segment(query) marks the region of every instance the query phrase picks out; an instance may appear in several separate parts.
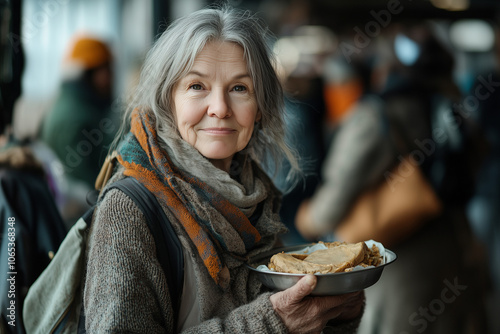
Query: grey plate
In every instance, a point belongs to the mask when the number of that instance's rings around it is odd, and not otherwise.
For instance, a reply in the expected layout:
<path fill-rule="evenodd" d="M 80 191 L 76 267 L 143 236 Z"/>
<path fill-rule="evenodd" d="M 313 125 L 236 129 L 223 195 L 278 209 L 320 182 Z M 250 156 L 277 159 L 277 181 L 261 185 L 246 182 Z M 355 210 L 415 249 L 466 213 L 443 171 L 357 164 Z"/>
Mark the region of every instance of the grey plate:
<path fill-rule="evenodd" d="M 385 262 L 377 267 L 349 272 L 326 274 L 317 274 L 317 285 L 311 294 L 319 296 L 322 295 L 338 295 L 362 290 L 376 283 L 381 276 L 383 269 L 388 265 L 395 261 L 397 257 L 395 253 L 386 248 Z M 270 289 L 279 290 L 284 290 L 294 285 L 305 274 L 295 274 L 275 272 L 264 272 L 256 269 L 259 265 L 263 264 L 267 265 L 271 256 L 279 252 L 290 252 L 300 250 L 312 244 L 306 244 L 274 249 L 251 259 L 247 266 L 257 274 L 261 282 Z"/>

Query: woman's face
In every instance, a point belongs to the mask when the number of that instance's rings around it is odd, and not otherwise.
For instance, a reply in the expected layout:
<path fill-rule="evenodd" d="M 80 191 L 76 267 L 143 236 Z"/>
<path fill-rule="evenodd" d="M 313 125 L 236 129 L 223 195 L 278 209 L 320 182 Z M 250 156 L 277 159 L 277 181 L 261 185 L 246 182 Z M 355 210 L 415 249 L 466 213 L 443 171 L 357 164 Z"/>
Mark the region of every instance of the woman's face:
<path fill-rule="evenodd" d="M 238 44 L 226 42 L 211 42 L 205 46 L 195 60 L 193 66 L 186 76 L 181 79 L 174 88 L 173 93 L 174 107 L 177 126 L 182 138 L 194 147 L 218 168 L 228 171 L 234 154 L 244 149 L 248 143 L 253 133 L 254 123 L 260 119 L 253 83 L 246 66 L 243 50 Z"/>

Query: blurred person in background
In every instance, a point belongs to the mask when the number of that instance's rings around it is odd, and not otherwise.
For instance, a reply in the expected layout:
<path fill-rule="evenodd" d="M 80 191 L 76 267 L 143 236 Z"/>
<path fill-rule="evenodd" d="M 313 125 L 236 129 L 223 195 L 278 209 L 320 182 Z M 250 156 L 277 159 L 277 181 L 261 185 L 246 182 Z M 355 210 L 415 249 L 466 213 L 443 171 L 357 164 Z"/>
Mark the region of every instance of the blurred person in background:
<path fill-rule="evenodd" d="M 25 297 L 29 288 L 49 263 L 67 233 L 65 226 L 48 185 L 46 174 L 42 165 L 28 146 L 22 146 L 12 142 L 0 148 L 0 277 L 0 296 L 1 316 L 0 323 L 4 325 L 4 331 L 0 333 L 24 333 L 22 317 L 22 310 Z M 13 253 L 15 260 L 10 262 Z M 14 312 L 10 311 L 14 304 Z M 12 283 L 16 286 L 13 290 Z"/>
<path fill-rule="evenodd" d="M 368 60 L 362 59 L 355 59 L 349 63 L 342 55 L 337 54 L 328 59 L 325 65 L 325 69 L 323 74 L 325 79 L 325 84 L 324 95 L 327 113 L 327 123 L 330 131 L 334 132 L 340 123 L 348 114 L 352 109 L 353 105 L 370 89 L 369 80 L 370 75 L 369 71 Z"/>
<path fill-rule="evenodd" d="M 480 170 L 474 195 L 468 207 L 468 212 L 474 231 L 487 247 L 493 285 L 493 292 L 488 301 L 491 318 L 492 333 L 500 333 L 500 320 L 497 315 L 500 308 L 500 187 L 500 93 L 499 85 L 500 81 L 500 28 L 496 26 L 496 38 L 495 51 L 496 67 L 487 72 L 481 74 L 470 90 L 469 95 L 478 101 L 477 110 L 465 105 L 464 111 L 478 122 L 488 142 L 488 151 Z"/>
<path fill-rule="evenodd" d="M 111 113 L 112 91 L 112 66 L 113 60 L 110 48 L 103 41 L 87 36 L 76 36 L 66 56 L 63 66 L 63 80 L 59 94 L 52 109 L 43 121 L 41 133 L 41 138 L 54 152 L 63 165 L 65 174 L 69 183 L 67 196 L 73 200 L 67 201 L 74 204 L 65 207 L 66 212 L 62 212 L 66 220 L 73 221 L 83 213 L 87 207 L 86 200 L 87 193 L 94 188 L 95 181 L 107 152 L 108 146 L 113 139 L 118 127 Z"/>
<path fill-rule="evenodd" d="M 468 121 L 451 107 L 462 98 L 452 78 L 454 61 L 452 56 L 433 35 L 429 27 L 422 24 L 409 24 L 397 28 L 394 35 L 384 37 L 393 51 L 394 59 L 383 60 L 381 68 L 390 70 L 372 81 L 382 83 L 383 90 L 377 95 L 365 96 L 341 125 L 323 168 L 323 182 L 311 200 L 302 204 L 296 218 L 297 229 L 308 239 L 336 239 L 353 242 L 375 239 L 397 253 L 398 261 L 384 270 L 384 278 L 375 286 L 367 289 L 367 308 L 360 327 L 359 333 L 412 333 L 416 332 L 437 333 L 486 333 L 486 322 L 483 302 L 485 278 L 484 255 L 470 230 L 464 208 L 471 195 L 474 184 L 474 166 L 469 164 L 478 158 L 471 155 L 470 142 L 465 136 Z M 392 224 L 390 231 L 347 220 L 358 199 L 367 192 L 386 183 L 407 181 L 403 177 L 388 179 L 386 174 L 403 163 L 402 158 L 409 155 L 412 159 L 413 169 L 417 165 L 435 194 L 437 203 L 432 216 L 424 216 L 410 210 Z M 389 206 L 397 206 L 398 185 L 393 189 L 396 200 Z M 382 207 L 375 207 L 372 212 L 383 211 Z M 420 197 L 419 202 L 432 200 Z M 384 71 L 374 70 L 380 76 Z"/>
<path fill-rule="evenodd" d="M 0 90 L 0 210 L 0 333 L 25 334 L 24 327 L 21 314 L 27 290 L 49 263 L 67 232 L 54 200 L 52 191 L 49 186 L 46 172 L 30 146 L 20 142 L 13 136 L 11 123 L 14 104 L 21 93 L 21 79 L 24 66 L 24 56 L 21 45 L 13 46 L 9 33 L 19 35 L 20 3 L 11 4 L 0 0 L 0 39 L 1 43 L 0 52 Z"/>
<path fill-rule="evenodd" d="M 321 170 L 328 148 L 333 142 L 341 120 L 353 109 L 351 107 L 368 87 L 363 74 L 364 66 L 360 63 L 349 64 L 342 58 L 331 56 L 325 62 L 323 73 L 316 73 L 312 78 L 304 77 L 289 77 L 286 81 L 286 86 L 289 91 L 295 91 L 295 95 L 287 100 L 286 129 L 286 139 L 288 144 L 294 148 L 300 158 L 301 167 L 305 174 L 304 178 L 295 184 L 286 178 L 286 174 L 289 168 L 285 161 L 273 181 L 284 191 L 283 203 L 280 213 L 281 219 L 289 229 L 289 233 L 283 236 L 282 240 L 285 245 L 292 245 L 308 242 L 297 230 L 295 226 L 295 217 L 300 203 L 314 195 L 316 189 L 321 182 Z M 297 86 L 303 89 L 298 91 Z M 301 86 L 296 84 L 302 82 Z"/>

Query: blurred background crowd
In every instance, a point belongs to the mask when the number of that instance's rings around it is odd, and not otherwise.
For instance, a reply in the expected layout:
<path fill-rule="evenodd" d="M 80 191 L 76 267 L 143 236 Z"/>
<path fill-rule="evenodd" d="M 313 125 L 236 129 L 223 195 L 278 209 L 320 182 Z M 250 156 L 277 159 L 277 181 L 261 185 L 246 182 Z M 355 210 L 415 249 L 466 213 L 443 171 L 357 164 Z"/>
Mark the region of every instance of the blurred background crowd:
<path fill-rule="evenodd" d="M 276 56 L 276 67 L 287 93 L 287 141 L 300 157 L 304 176 L 299 180 L 288 180 L 286 166 L 267 166 L 278 188 L 284 192 L 281 218 L 290 230 L 281 240 L 286 246 L 320 240 L 363 241 L 371 238 L 380 241 L 399 256 L 395 264 L 386 269 L 379 283 L 367 290 L 367 305 L 360 333 L 499 333 L 500 285 L 500 61 L 500 1 L 489 0 L 229 0 L 227 5 L 250 10 L 263 19 L 276 38 L 268 41 Z M 158 35 L 174 19 L 218 1 L 198 0 L 0 0 L 0 56 L 1 120 L 0 156 L 2 245 L 0 266 L 6 266 L 5 243 L 7 217 L 16 216 L 18 236 L 18 253 L 20 305 L 26 290 L 50 260 L 71 225 L 89 208 L 88 198 L 119 124 L 128 93 L 135 85 L 143 57 Z M 3 277 L 0 281 L 0 296 L 8 288 Z M 2 298 L 2 322 L 6 320 Z"/>

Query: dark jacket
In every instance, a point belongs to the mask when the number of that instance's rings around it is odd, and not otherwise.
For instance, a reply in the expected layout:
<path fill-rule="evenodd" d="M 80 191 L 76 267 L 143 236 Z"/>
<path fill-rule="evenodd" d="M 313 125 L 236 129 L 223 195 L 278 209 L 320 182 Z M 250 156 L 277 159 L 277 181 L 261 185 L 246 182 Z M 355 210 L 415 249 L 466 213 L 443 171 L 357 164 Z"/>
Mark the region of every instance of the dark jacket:
<path fill-rule="evenodd" d="M 106 155 L 108 147 L 118 127 L 110 114 L 110 102 L 99 97 L 88 83 L 82 79 L 77 81 L 66 82 L 62 85 L 60 93 L 50 113 L 44 121 L 42 131 L 42 139 L 56 154 L 62 163 L 68 176 L 84 182 L 92 188 Z"/>
<path fill-rule="evenodd" d="M 22 318 L 22 307 L 28 289 L 49 263 L 52 255 L 56 252 L 66 233 L 64 225 L 43 175 L 43 171 L 23 168 L 19 166 L 5 166 L 2 160 L 0 164 L 0 294 L 0 320 L 6 333 L 24 333 Z"/>

